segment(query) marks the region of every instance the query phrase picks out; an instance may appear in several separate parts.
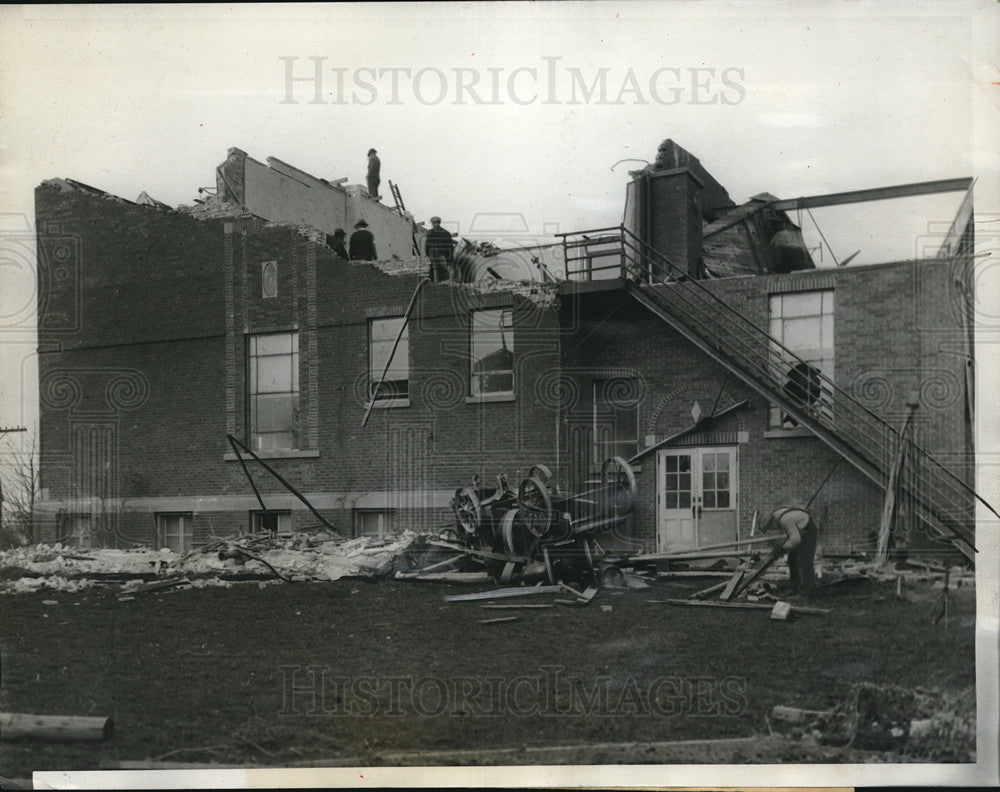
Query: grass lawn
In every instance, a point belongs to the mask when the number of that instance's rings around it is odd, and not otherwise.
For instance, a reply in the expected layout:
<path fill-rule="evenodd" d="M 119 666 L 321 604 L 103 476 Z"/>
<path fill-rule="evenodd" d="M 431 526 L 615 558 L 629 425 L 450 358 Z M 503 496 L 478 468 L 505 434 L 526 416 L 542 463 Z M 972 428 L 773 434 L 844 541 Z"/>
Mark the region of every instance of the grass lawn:
<path fill-rule="evenodd" d="M 133 602 L 117 602 L 117 588 L 4 596 L 0 601 L 0 709 L 6 712 L 114 717 L 116 732 L 112 741 L 91 744 L 3 743 L 0 776 L 22 777 L 41 769 L 96 769 L 101 762 L 160 758 L 169 761 L 272 765 L 353 758 L 379 764 L 381 755 L 405 752 L 730 738 L 769 734 L 766 718 L 776 704 L 823 710 L 842 701 L 859 681 L 961 694 L 975 687 L 973 590 L 958 589 L 948 631 L 934 626 L 930 613 L 935 594 L 928 583 L 914 584 L 899 602 L 891 584 L 866 583 L 825 590 L 808 604 L 834 609 L 826 616 L 801 615 L 789 622 L 771 622 L 767 612 L 675 607 L 650 601 L 688 595 L 697 585 L 660 584 L 646 590 L 603 591 L 587 606 L 515 611 L 485 610 L 476 602 L 445 604 L 442 596 L 490 588 L 408 582 L 343 580 L 326 584 L 240 585 L 137 595 Z M 844 761 L 842 749 L 825 747 L 786 756 L 741 755 L 742 761 Z M 517 621 L 480 625 L 481 620 L 518 615 Z M 552 602 L 552 594 L 506 602 Z"/>

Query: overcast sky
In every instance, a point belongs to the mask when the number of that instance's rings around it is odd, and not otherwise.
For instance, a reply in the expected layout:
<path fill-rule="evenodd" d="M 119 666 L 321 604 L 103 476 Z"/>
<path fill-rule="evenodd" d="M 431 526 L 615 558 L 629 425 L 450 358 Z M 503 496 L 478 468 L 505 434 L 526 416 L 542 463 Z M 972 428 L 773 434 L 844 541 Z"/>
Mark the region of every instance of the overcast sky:
<path fill-rule="evenodd" d="M 674 3 L 401 4 L 397 5 L 0 7 L 0 203 L 4 232 L 0 261 L 0 426 L 34 422 L 31 258 L 17 233 L 31 229 L 34 187 L 48 177 L 69 177 L 134 200 L 143 189 L 168 204 L 191 203 L 201 186 L 214 186 L 214 169 L 235 145 L 261 161 L 271 154 L 319 176 L 363 184 L 366 149 L 378 148 L 384 177 L 398 183 L 407 206 L 421 220 L 435 213 L 466 234 L 487 213 L 522 216 L 529 240 L 546 232 L 620 223 L 627 171 L 655 157 L 657 145 L 669 136 L 696 155 L 738 203 L 764 190 L 783 198 L 975 174 L 980 243 L 998 249 L 998 18 L 996 3 Z M 814 213 L 840 259 L 861 248 L 860 262 L 908 255 L 922 244 L 919 236 L 950 221 L 962 195 L 950 194 L 907 205 L 907 222 L 885 222 L 871 204 L 853 208 L 854 215 Z M 987 310 L 980 359 L 994 348 L 1000 309 Z M 982 263 L 979 295 L 994 294 L 999 271 Z M 999 412 L 994 396 L 982 393 L 982 417 Z"/>

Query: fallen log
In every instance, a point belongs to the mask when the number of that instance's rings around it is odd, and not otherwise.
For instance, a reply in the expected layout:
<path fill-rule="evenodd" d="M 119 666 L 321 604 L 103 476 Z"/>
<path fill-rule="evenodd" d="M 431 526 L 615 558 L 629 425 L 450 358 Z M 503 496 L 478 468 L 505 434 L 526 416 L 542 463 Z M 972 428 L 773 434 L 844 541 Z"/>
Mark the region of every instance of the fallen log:
<path fill-rule="evenodd" d="M 109 717 L 56 716 L 14 713 L 1 713 L 0 718 L 0 740 L 5 741 L 24 739 L 59 742 L 101 741 L 111 739 L 114 731 L 113 719 Z"/>

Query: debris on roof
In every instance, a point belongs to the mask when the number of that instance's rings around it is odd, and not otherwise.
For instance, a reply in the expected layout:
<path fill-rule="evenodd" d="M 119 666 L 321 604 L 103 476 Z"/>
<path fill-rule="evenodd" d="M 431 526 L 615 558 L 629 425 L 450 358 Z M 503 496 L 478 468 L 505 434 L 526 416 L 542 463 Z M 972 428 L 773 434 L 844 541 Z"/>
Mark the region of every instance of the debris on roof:
<path fill-rule="evenodd" d="M 150 196 L 146 191 L 142 191 L 135 201 L 136 204 L 146 206 L 150 206 L 158 209 L 167 210 L 173 210 L 173 207 Z"/>

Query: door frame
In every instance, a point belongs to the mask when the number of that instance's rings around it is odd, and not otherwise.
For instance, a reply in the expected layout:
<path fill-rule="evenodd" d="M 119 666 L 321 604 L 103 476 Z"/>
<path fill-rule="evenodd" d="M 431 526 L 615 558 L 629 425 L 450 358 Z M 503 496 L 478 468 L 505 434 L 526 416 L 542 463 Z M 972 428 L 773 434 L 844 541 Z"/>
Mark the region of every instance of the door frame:
<path fill-rule="evenodd" d="M 702 454 L 709 453 L 730 452 L 730 482 L 729 489 L 732 506 L 724 511 L 734 511 L 735 516 L 736 540 L 739 530 L 740 501 L 739 444 L 718 444 L 720 445 L 674 446 L 658 450 L 656 454 L 655 475 L 655 531 L 656 551 L 660 552 L 669 544 L 666 529 L 665 509 L 662 505 L 665 494 L 664 487 L 665 476 L 664 459 L 669 456 L 687 454 L 692 456 L 691 483 L 692 505 L 697 501 L 703 513 L 704 508 L 701 502 L 704 496 L 702 489 L 703 479 Z M 698 549 L 700 544 L 698 527 L 701 511 L 694 519 L 694 544 L 692 549 Z"/>

